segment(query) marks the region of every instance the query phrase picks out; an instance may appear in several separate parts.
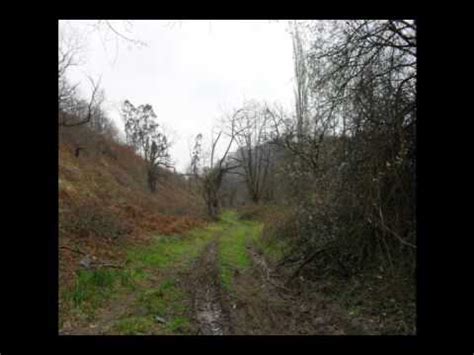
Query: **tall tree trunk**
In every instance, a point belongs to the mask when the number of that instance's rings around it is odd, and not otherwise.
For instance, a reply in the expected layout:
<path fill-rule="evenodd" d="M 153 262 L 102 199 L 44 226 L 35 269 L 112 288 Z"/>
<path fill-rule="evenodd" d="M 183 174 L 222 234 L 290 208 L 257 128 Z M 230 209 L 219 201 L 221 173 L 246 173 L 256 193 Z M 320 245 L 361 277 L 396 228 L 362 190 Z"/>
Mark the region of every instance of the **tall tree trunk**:
<path fill-rule="evenodd" d="M 156 182 L 157 178 L 155 172 L 151 170 L 148 170 L 148 185 L 151 192 L 154 193 L 156 190 Z"/>

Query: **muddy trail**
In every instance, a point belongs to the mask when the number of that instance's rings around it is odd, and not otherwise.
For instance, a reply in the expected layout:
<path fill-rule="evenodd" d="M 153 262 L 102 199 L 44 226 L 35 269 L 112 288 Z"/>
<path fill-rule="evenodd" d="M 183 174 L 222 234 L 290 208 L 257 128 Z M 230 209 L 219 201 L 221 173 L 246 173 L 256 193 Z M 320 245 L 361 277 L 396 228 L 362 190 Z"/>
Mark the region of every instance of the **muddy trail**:
<path fill-rule="evenodd" d="M 229 213 L 223 220 L 202 230 L 176 238 L 158 237 L 155 244 L 134 252 L 125 271 L 131 275 L 143 275 L 128 289 L 110 291 L 115 294 L 83 322 L 70 327 L 63 327 L 59 334 L 70 335 L 301 335 L 329 335 L 364 334 L 364 330 L 354 328 L 345 312 L 329 299 L 319 294 L 304 281 L 289 286 L 285 283 L 289 273 L 275 268 L 268 262 L 259 242 L 261 235 L 261 226 L 254 222 L 242 221 L 234 214 Z"/>
<path fill-rule="evenodd" d="M 312 292 L 306 294 L 301 292 L 301 288 L 287 286 L 285 282 L 288 278 L 288 273 L 272 269 L 267 262 L 263 253 L 248 240 L 243 251 L 250 261 L 249 266 L 241 269 L 235 268 L 232 272 L 232 285 L 228 288 L 223 287 L 220 271 L 220 238 L 225 239 L 228 233 L 232 234 L 232 227 L 220 234 L 214 236 L 214 240 L 208 244 L 195 266 L 191 276 L 193 280 L 193 311 L 199 335 L 330 335 L 363 334 L 363 330 L 354 328 L 342 309 L 322 295 Z"/>
<path fill-rule="evenodd" d="M 223 291 L 222 293 L 218 264 L 217 260 L 218 256 L 218 243 L 216 239 L 207 245 L 192 274 L 194 290 L 193 297 L 193 309 L 198 327 L 197 335 L 228 335 L 232 332 L 227 309 L 224 309 L 223 302 Z"/>

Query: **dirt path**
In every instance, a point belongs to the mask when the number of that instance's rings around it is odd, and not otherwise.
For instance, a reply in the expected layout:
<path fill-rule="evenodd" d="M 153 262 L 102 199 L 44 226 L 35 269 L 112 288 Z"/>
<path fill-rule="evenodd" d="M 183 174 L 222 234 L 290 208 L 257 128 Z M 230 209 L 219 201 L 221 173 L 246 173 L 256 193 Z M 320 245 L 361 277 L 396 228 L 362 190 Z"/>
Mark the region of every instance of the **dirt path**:
<path fill-rule="evenodd" d="M 227 313 L 223 306 L 223 298 L 220 281 L 218 263 L 218 242 L 215 240 L 208 244 L 197 263 L 192 274 L 194 291 L 193 298 L 193 307 L 198 325 L 198 335 L 225 335 L 231 333 L 231 327 Z"/>
<path fill-rule="evenodd" d="M 138 260 L 156 260 L 182 247 L 182 243 L 187 243 L 189 249 L 166 267 L 161 267 L 159 263 L 152 267 L 147 264 L 151 273 L 145 281 L 137 284 L 135 289 L 110 302 L 99 310 L 93 322 L 71 329 L 63 329 L 62 335 L 88 335 L 123 334 L 123 324 L 127 325 L 125 334 L 144 334 L 148 335 L 175 334 L 200 335 L 328 335 L 363 334 L 361 330 L 353 328 L 343 310 L 330 300 L 317 293 L 306 280 L 299 280 L 290 287 L 284 284 L 288 276 L 283 270 L 274 270 L 246 232 L 251 230 L 234 217 L 229 219 L 219 228 L 209 231 L 206 239 L 184 239 L 174 242 L 167 242 L 166 247 L 145 249 L 150 252 Z M 199 253 L 191 254 L 191 248 L 199 248 Z M 121 330 L 117 333 L 117 325 L 122 325 Z M 179 262 L 187 257 L 190 262 Z M 135 267 L 141 267 L 139 262 Z"/>

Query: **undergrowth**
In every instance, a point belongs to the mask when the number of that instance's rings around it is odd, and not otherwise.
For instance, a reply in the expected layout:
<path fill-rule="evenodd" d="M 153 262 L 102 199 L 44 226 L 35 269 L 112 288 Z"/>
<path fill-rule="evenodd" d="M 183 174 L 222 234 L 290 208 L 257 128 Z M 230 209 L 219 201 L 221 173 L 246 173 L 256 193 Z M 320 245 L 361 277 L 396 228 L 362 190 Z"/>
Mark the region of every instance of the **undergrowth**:
<path fill-rule="evenodd" d="M 414 275 L 405 269 L 393 269 L 378 267 L 376 263 L 365 263 L 364 267 L 358 269 L 354 268 L 343 276 L 332 264 L 337 255 L 321 253 L 313 262 L 309 263 L 302 269 L 300 274 L 305 281 L 299 282 L 299 286 L 306 289 L 313 288 L 311 292 L 320 292 L 326 297 L 335 301 L 345 310 L 350 319 L 363 324 L 368 334 L 416 334 L 416 297 Z M 266 260 L 274 265 L 280 261 L 289 260 L 293 262 L 284 264 L 285 271 L 291 274 L 299 266 L 305 255 L 311 255 L 311 250 L 306 243 L 306 249 L 301 248 L 298 238 L 297 230 L 290 221 L 295 218 L 290 211 L 278 210 L 271 206 L 267 210 L 264 206 L 244 208 L 243 216 L 263 223 L 263 230 L 261 238 L 254 238 L 253 245 L 264 254 Z"/>

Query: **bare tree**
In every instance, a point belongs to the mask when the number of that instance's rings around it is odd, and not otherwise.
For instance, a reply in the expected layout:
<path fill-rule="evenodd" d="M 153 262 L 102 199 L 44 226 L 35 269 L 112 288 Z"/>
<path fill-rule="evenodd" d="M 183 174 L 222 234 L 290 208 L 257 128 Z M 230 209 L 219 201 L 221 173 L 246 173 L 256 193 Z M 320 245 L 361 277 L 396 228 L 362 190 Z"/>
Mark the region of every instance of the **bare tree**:
<path fill-rule="evenodd" d="M 191 172 L 193 176 L 197 177 L 198 175 L 200 164 L 201 157 L 202 153 L 202 137 L 203 137 L 201 133 L 200 133 L 195 137 L 195 141 L 192 153 L 191 160 Z"/>
<path fill-rule="evenodd" d="M 308 80 L 307 129 L 299 129 L 298 106 L 295 120 L 285 116 L 274 109 L 269 109 L 277 137 L 274 141 L 284 148 L 290 157 L 285 168 L 292 194 L 295 198 L 294 205 L 302 251 L 317 251 L 327 243 L 332 244 L 331 254 L 317 258 L 328 265 L 332 262 L 345 274 L 365 265 L 371 260 L 381 260 L 389 269 L 408 264 L 415 248 L 414 177 L 415 156 L 416 86 L 416 24 L 410 20 L 362 20 L 358 21 L 322 21 L 304 28 L 311 40 L 308 46 L 298 53 L 303 56 Z"/>
<path fill-rule="evenodd" d="M 73 97 L 74 102 L 72 106 L 69 110 L 59 112 L 59 125 L 65 127 L 70 127 L 79 126 L 90 122 L 94 113 L 98 108 L 102 102 L 99 89 L 100 87 L 100 79 L 96 82 L 92 77 L 88 76 L 88 80 L 92 87 L 90 99 L 85 105 L 83 101 Z"/>
<path fill-rule="evenodd" d="M 161 166 L 172 168 L 174 167 L 170 164 L 170 156 L 168 151 L 170 146 L 166 136 L 162 133 L 158 133 L 152 141 L 148 154 L 146 156 L 145 160 L 148 164 L 148 182 L 151 192 L 156 192 L 156 184 L 158 179 L 159 169 L 160 165 Z"/>
<path fill-rule="evenodd" d="M 269 142 L 272 135 L 270 121 L 271 117 L 266 107 L 255 102 L 247 102 L 241 110 L 233 118 L 237 133 L 235 136 L 238 147 L 237 153 L 232 158 L 233 161 L 237 162 L 242 171 L 236 170 L 235 173 L 243 176 L 247 186 L 249 194 L 253 202 L 258 203 L 268 188 L 267 182 L 272 156 L 272 148 Z"/>
<path fill-rule="evenodd" d="M 330 22 L 332 36 L 326 37 L 318 37 L 308 54 L 310 61 L 311 90 L 313 94 L 319 96 L 319 106 L 327 114 L 337 114 L 337 107 L 342 107 L 344 102 L 352 99 L 357 83 L 367 70 L 372 70 L 374 80 L 389 79 L 397 91 L 405 91 L 414 101 L 415 93 L 416 65 L 416 24 L 410 20 L 383 20 L 379 21 L 369 20 L 359 20 L 361 21 Z M 406 109 L 414 110 L 414 106 L 412 105 Z M 317 33 L 317 28 L 312 28 L 313 33 Z M 322 25 L 318 23 L 315 27 Z"/>
<path fill-rule="evenodd" d="M 234 142 L 236 136 L 239 132 L 236 130 L 235 119 L 241 110 L 237 110 L 229 120 L 230 122 L 230 129 L 224 134 L 223 130 L 219 131 L 216 137 L 211 139 L 211 148 L 209 165 L 203 168 L 202 176 L 199 177 L 202 185 L 202 194 L 206 204 L 209 217 L 213 219 L 217 219 L 220 211 L 220 198 L 219 193 L 224 175 L 228 172 L 238 167 L 238 165 L 231 163 L 227 158 L 231 147 Z M 221 157 L 215 160 L 217 153 L 216 149 L 220 140 L 223 135 L 228 135 L 229 140 L 225 150 Z"/>
<path fill-rule="evenodd" d="M 79 98 L 78 83 L 71 83 L 68 78 L 68 74 L 73 67 L 80 66 L 83 62 L 82 54 L 85 46 L 85 37 L 81 36 L 79 30 L 68 21 L 59 21 L 59 27 L 58 50 L 58 100 L 59 122 L 60 126 L 68 127 L 79 126 L 88 123 L 95 116 L 99 117 L 100 107 L 103 100 L 103 93 L 99 92 L 100 80 L 96 81 L 89 76 L 87 78 L 92 87 L 91 97 L 85 106 L 83 100 Z M 108 20 L 98 20 L 93 25 L 94 31 L 100 36 L 107 33 L 112 33 L 118 47 L 119 39 L 135 46 L 146 46 L 145 42 L 136 39 L 123 32 L 130 33 L 130 28 L 133 24 L 129 21 L 122 21 L 126 30 L 118 30 L 115 22 Z M 104 124 L 106 121 L 99 119 L 98 124 Z"/>
<path fill-rule="evenodd" d="M 308 76 L 305 52 L 303 46 L 303 41 L 297 21 L 295 21 L 291 24 L 292 34 L 295 77 L 296 85 L 295 94 L 296 122 L 297 120 L 296 127 L 297 137 L 298 141 L 302 141 L 307 128 L 308 100 Z"/>
<path fill-rule="evenodd" d="M 143 156 L 147 166 L 147 181 L 151 192 L 156 192 L 156 184 L 159 174 L 159 167 L 172 168 L 169 152 L 170 144 L 166 135 L 156 120 L 157 117 L 151 105 L 147 104 L 136 107 L 129 101 L 127 100 L 123 102 L 121 114 L 125 124 L 125 131 L 127 143 L 134 148 L 137 152 Z"/>
<path fill-rule="evenodd" d="M 78 66 L 82 63 L 82 59 L 81 55 L 83 50 L 84 45 L 77 32 L 73 32 L 70 28 L 67 32 L 61 25 L 59 28 L 58 49 L 58 102 L 59 110 L 66 112 L 74 106 L 74 102 L 77 96 L 77 91 L 78 83 L 72 84 L 68 81 L 67 76 L 68 73 L 72 67 Z"/>
<path fill-rule="evenodd" d="M 117 44 L 120 39 L 126 43 L 131 44 L 138 47 L 143 47 L 148 46 L 146 42 L 136 38 L 131 37 L 133 24 L 132 21 L 128 20 L 113 21 L 111 20 L 97 20 L 93 26 L 99 33 L 112 33 L 112 34 L 116 41 Z M 118 29 L 118 24 L 122 24 L 122 29 Z"/>

